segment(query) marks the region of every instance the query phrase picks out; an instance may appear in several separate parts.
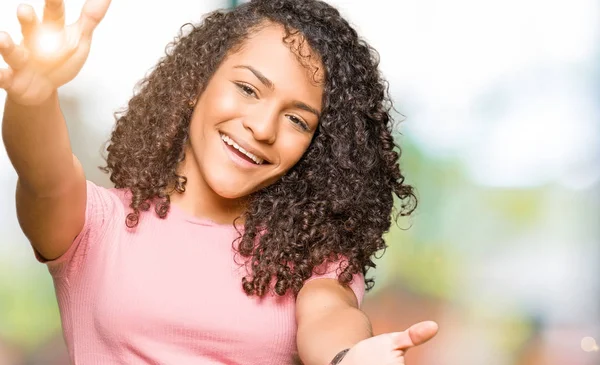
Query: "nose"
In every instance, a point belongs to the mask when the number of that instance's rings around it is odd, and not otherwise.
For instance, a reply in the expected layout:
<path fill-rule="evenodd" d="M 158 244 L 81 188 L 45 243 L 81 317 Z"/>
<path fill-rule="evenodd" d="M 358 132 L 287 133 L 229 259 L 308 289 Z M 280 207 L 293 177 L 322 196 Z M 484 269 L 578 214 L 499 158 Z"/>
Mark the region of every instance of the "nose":
<path fill-rule="evenodd" d="M 276 140 L 277 136 L 279 113 L 278 108 L 272 107 L 270 108 L 261 108 L 251 115 L 248 115 L 243 121 L 243 126 L 252 133 L 255 140 L 269 144 L 273 144 Z"/>

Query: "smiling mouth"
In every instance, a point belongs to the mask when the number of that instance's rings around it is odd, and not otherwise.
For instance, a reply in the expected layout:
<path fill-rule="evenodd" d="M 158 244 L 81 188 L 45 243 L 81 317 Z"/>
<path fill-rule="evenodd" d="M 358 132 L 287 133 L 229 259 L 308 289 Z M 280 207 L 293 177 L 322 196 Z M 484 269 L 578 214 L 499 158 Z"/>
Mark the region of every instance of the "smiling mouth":
<path fill-rule="evenodd" d="M 269 162 L 247 151 L 239 145 L 229 137 L 223 134 L 220 134 L 221 139 L 227 146 L 231 151 L 241 158 L 253 164 L 258 165 L 269 164 Z"/>

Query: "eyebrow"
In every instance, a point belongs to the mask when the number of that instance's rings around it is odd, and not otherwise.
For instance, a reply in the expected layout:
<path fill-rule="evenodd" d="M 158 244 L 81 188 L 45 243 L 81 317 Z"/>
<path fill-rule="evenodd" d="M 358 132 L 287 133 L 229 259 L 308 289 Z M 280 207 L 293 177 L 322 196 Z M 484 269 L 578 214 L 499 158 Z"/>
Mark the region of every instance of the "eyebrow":
<path fill-rule="evenodd" d="M 264 85 L 270 89 L 274 89 L 274 85 L 272 81 L 270 80 L 259 71 L 252 67 L 253 66 L 243 65 L 239 65 L 234 67 L 235 68 L 239 68 L 246 69 L 252 72 Z"/>
<path fill-rule="evenodd" d="M 302 102 L 296 101 L 295 103 L 294 101 L 294 106 L 298 108 L 309 112 L 315 114 L 319 119 L 320 117 L 320 112 L 315 109 L 312 107 Z"/>
<path fill-rule="evenodd" d="M 258 78 L 261 83 L 273 91 L 274 87 L 274 83 L 270 80 L 262 73 L 251 66 L 247 65 L 239 65 L 233 67 L 236 68 L 246 69 L 250 71 L 254 74 L 256 78 Z M 310 106 L 305 103 L 298 101 L 296 101 L 292 104 L 296 107 L 314 114 L 320 119 L 320 112 L 314 108 Z"/>

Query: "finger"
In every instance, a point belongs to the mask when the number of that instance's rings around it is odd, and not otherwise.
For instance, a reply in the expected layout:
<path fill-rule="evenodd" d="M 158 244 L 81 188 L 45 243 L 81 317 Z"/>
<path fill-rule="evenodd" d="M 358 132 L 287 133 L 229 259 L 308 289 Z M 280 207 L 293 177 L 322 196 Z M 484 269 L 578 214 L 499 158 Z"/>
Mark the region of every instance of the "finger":
<path fill-rule="evenodd" d="M 21 26 L 21 30 L 25 43 L 29 42 L 39 23 L 38 19 L 33 8 L 29 5 L 25 4 L 20 4 L 17 10 L 17 15 L 19 22 Z"/>
<path fill-rule="evenodd" d="M 426 342 L 432 338 L 437 334 L 439 328 L 436 322 L 430 321 L 426 321 L 415 324 L 405 331 L 393 334 L 394 336 L 394 343 L 397 349 L 406 350 L 412 347 L 420 345 Z"/>
<path fill-rule="evenodd" d="M 78 21 L 82 31 L 82 34 L 84 37 L 91 38 L 93 32 L 97 26 L 104 17 L 106 13 L 111 2 L 111 0 L 87 0 L 83 7 L 81 15 Z"/>
<path fill-rule="evenodd" d="M 65 9 L 63 0 L 46 0 L 44 9 L 43 18 L 43 22 L 44 24 L 58 28 L 62 28 L 65 23 Z"/>
<path fill-rule="evenodd" d="M 0 88 L 5 89 L 5 90 L 10 88 L 12 84 L 13 73 L 11 69 L 0 69 Z"/>
<path fill-rule="evenodd" d="M 28 57 L 28 53 L 24 47 L 19 46 L 15 45 L 13 41 L 9 35 L 4 32 L 0 32 L 0 54 L 6 63 L 14 70 L 18 70 L 24 67 L 27 61 Z"/>

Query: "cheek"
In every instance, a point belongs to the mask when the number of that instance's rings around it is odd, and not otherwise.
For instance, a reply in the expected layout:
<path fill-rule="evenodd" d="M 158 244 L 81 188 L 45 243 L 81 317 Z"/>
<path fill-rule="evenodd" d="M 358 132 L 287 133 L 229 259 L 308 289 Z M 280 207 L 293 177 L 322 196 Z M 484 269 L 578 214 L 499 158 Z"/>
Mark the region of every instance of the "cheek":
<path fill-rule="evenodd" d="M 241 108 L 238 96 L 223 87 L 218 88 L 212 87 L 206 89 L 199 99 L 195 107 L 190 126 L 190 139 L 201 146 L 206 137 L 206 132 L 213 130 L 215 126 L 221 123 L 235 118 L 239 116 Z"/>
<path fill-rule="evenodd" d="M 240 111 L 241 106 L 239 100 L 240 99 L 238 93 L 231 87 L 228 88 L 226 84 L 221 86 L 209 89 L 202 95 L 200 102 L 197 107 L 200 108 L 205 120 L 210 121 L 209 124 L 215 124 L 228 119 L 235 117 Z"/>
<path fill-rule="evenodd" d="M 280 158 L 280 162 L 279 165 L 273 173 L 258 186 L 258 190 L 274 183 L 287 173 L 302 157 L 310 144 L 311 140 L 310 138 L 295 138 L 284 141 L 279 137 L 278 142 L 281 146 L 278 150 Z"/>
<path fill-rule="evenodd" d="M 306 152 L 311 141 L 310 136 L 305 138 L 289 138 L 284 141 L 282 141 L 280 150 L 279 148 L 281 159 L 281 166 L 286 172 L 294 166 L 302 157 Z"/>

